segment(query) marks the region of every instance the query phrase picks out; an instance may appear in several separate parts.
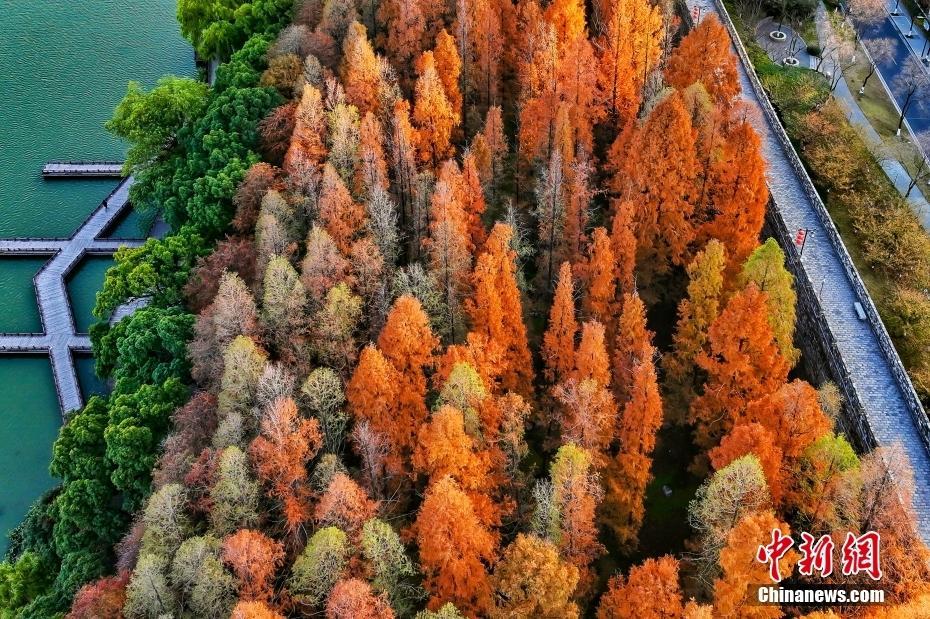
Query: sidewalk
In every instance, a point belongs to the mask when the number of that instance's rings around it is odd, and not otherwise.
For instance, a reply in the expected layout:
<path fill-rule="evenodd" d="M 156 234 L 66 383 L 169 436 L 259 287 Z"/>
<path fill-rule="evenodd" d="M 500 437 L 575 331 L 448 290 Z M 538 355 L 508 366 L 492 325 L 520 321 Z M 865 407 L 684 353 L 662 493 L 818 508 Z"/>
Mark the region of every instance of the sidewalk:
<path fill-rule="evenodd" d="M 844 77 L 841 77 L 833 93 L 835 98 L 845 111 L 850 122 L 859 129 L 873 153 L 878 153 L 884 142 L 862 111 L 856 97 L 850 89 Z M 876 155 L 877 160 L 900 194 L 904 197 L 911 181 L 910 175 L 899 161 Z M 930 233 L 930 204 L 918 189 L 914 188 L 908 198 L 912 210 L 919 218 L 925 230 Z M 821 1 L 817 8 L 815 19 L 818 38 L 822 41 L 827 39 L 832 28 L 824 5 Z M 830 59 L 825 59 L 822 68 L 824 72 L 833 72 L 839 70 Z"/>

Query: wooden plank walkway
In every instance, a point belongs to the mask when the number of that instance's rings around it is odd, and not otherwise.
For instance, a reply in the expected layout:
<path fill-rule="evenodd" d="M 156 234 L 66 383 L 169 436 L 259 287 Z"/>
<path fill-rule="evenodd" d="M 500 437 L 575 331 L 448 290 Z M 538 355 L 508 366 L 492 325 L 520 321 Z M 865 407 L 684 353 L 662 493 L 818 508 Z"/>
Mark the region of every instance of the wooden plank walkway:
<path fill-rule="evenodd" d="M 0 353 L 47 353 L 50 357 L 57 391 L 63 415 L 82 406 L 83 401 L 72 353 L 91 351 L 89 336 L 77 332 L 66 287 L 66 277 L 86 254 L 114 253 L 120 246 L 140 246 L 143 240 L 111 240 L 98 238 L 129 205 L 129 190 L 134 179 L 130 177 L 123 180 L 114 190 L 87 218 L 70 239 L 14 239 L 0 240 L 0 255 L 52 255 L 51 259 L 42 267 L 33 280 L 44 333 L 22 334 L 0 334 Z M 121 309 L 124 315 L 131 310 Z"/>
<path fill-rule="evenodd" d="M 80 160 L 78 161 L 50 161 L 43 166 L 42 175 L 46 177 L 122 177 L 123 162 L 115 161 L 90 161 Z"/>

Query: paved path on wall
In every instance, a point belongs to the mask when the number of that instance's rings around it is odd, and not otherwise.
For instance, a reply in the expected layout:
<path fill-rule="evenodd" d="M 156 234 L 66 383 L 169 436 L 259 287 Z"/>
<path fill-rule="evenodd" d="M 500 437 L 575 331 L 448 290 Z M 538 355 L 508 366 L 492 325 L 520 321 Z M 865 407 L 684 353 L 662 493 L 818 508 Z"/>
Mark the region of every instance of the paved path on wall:
<path fill-rule="evenodd" d="M 70 239 L 0 239 L 0 255 L 52 255 L 51 259 L 42 267 L 33 280 L 43 329 L 43 333 L 17 334 L 0 334 L 0 353 L 15 353 L 36 352 L 49 354 L 57 392 L 63 415 L 82 406 L 83 401 L 72 353 L 90 351 L 91 345 L 88 335 L 78 333 L 73 318 L 66 282 L 67 276 L 86 254 L 113 254 L 119 246 L 140 246 L 144 240 L 98 239 L 129 206 L 128 193 L 133 181 L 131 177 L 122 181 L 116 188 L 88 217 Z"/>
<path fill-rule="evenodd" d="M 848 272 L 841 254 L 844 250 L 834 245 L 812 199 L 805 191 L 806 181 L 791 164 L 791 155 L 776 134 L 782 128 L 773 126 L 762 111 L 760 100 L 749 79 L 746 66 L 740 61 L 738 67 L 743 99 L 752 107 L 758 109 L 753 121 L 762 143 L 763 153 L 768 165 L 766 173 L 769 188 L 778 213 L 791 233 L 801 228 L 810 230 L 801 262 L 814 289 L 819 291 L 824 314 L 870 425 L 876 441 L 880 446 L 899 444 L 908 456 L 917 482 L 913 499 L 920 534 L 926 542 L 930 542 L 930 458 L 909 406 L 909 395 L 895 377 L 892 365 L 883 352 L 876 326 L 858 318 L 854 305 L 859 300 L 853 280 L 858 274 Z M 705 0 L 687 0 L 688 7 L 703 6 L 703 14 L 714 13 L 723 20 L 715 3 Z"/>

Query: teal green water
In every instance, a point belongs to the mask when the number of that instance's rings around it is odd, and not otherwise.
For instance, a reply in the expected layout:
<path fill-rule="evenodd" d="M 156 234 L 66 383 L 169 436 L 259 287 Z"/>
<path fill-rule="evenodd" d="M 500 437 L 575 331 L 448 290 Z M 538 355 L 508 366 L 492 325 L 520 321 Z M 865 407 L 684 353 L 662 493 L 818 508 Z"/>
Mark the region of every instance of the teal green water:
<path fill-rule="evenodd" d="M 102 287 L 106 270 L 115 263 L 111 257 L 97 256 L 87 256 L 74 269 L 69 276 L 67 283 L 67 288 L 70 299 L 73 316 L 77 330 L 82 333 L 87 333 L 90 325 L 95 321 L 92 312 L 96 298 L 96 291 Z"/>
<path fill-rule="evenodd" d="M 93 395 L 101 395 L 109 393 L 110 389 L 106 383 L 96 375 L 95 368 L 95 362 L 92 356 L 88 354 L 80 354 L 74 356 L 74 360 L 82 393 L 86 402 Z"/>
<path fill-rule="evenodd" d="M 3 296 L 3 309 L 0 313 L 0 332 L 42 332 L 33 283 L 33 278 L 48 258 L 1 258 L 0 263 L 0 290 Z"/>
<path fill-rule="evenodd" d="M 42 164 L 51 159 L 122 159 L 126 147 L 106 133 L 102 126 L 126 90 L 127 81 L 136 80 L 151 87 L 162 74 L 195 75 L 192 49 L 180 36 L 175 17 L 175 0 L 86 0 L 66 3 L 37 0 L 3 0 L 0 4 L 0 94 L 0 238 L 23 236 L 68 236 L 115 186 L 115 180 L 43 180 L 40 175 Z M 61 419 L 47 358 L 0 357 L 0 527 L 0 537 L 21 519 L 29 504 L 54 483 L 47 471 L 51 445 Z M 40 325 L 30 280 L 43 261 L 2 259 L 0 263 L 0 331 L 36 331 Z M 115 237 L 139 236 L 139 218 L 132 214 L 109 234 Z M 76 283 L 71 292 L 79 307 L 76 312 L 87 316 L 95 290 L 78 289 Z M 98 272 L 85 275 L 94 287 L 100 280 Z M 85 368 L 81 386 L 89 381 Z M 78 360 L 79 369 L 89 364 Z"/>
<path fill-rule="evenodd" d="M 57 434 L 60 423 L 59 405 L 54 387 L 51 368 L 48 358 L 44 356 L 0 356 L 0 384 L 5 386 L 0 392 L 0 442 L 0 474 L 3 484 L 0 494 L 0 529 L 5 533 L 18 524 L 34 500 L 53 483 L 48 472 L 52 444 Z"/>

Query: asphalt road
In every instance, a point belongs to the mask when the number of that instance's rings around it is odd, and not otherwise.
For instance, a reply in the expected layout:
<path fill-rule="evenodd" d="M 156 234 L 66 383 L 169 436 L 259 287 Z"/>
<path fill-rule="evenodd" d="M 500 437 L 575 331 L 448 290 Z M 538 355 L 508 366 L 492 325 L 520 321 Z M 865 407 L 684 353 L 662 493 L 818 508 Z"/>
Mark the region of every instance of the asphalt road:
<path fill-rule="evenodd" d="M 907 87 L 899 77 L 907 64 L 921 65 L 905 42 L 903 36 L 887 16 L 880 23 L 873 25 L 858 24 L 863 39 L 867 48 L 871 49 L 869 41 L 886 37 L 892 42 L 893 48 L 889 58 L 878 62 L 878 70 L 891 90 L 899 106 L 903 105 L 906 95 Z M 917 133 L 925 152 L 930 153 L 930 87 L 916 95 L 907 112 L 906 117 L 913 131 Z M 926 66 L 922 66 L 924 71 L 928 70 Z"/>

